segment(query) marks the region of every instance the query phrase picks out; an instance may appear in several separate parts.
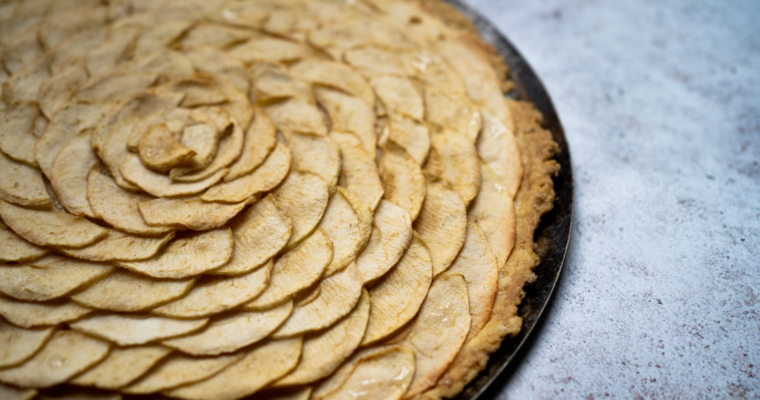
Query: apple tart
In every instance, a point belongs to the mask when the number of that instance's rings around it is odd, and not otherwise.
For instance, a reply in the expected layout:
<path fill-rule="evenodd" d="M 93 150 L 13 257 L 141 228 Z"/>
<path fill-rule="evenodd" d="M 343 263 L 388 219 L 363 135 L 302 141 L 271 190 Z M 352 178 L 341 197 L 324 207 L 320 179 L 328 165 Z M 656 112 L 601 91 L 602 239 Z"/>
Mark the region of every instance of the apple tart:
<path fill-rule="evenodd" d="M 453 397 L 478 374 L 502 341 L 518 333 L 522 324 L 516 310 L 537 261 L 532 237 L 542 214 L 552 208 L 555 145 L 532 104 L 508 99 L 507 69 L 465 18 L 437 0 L 0 0 L 1 83 L 0 163 L 0 398 L 27 399 L 64 387 L 70 392 L 94 390 L 104 396 L 159 395 L 181 399 L 396 399 Z"/>

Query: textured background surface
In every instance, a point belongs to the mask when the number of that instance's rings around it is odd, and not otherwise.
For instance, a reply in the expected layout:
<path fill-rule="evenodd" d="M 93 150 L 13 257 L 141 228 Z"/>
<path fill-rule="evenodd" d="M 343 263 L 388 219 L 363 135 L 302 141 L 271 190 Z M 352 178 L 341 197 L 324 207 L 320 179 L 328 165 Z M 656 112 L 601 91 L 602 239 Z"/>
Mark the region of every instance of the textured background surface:
<path fill-rule="evenodd" d="M 549 312 L 516 370 L 504 380 L 500 399 L 565 398 L 760 398 L 760 111 L 760 2 L 755 0 L 677 0 L 665 2 L 652 0 L 548 0 L 538 1 L 498 0 L 467 0 L 499 27 L 533 66 L 552 97 L 565 128 L 573 156 L 576 191 L 575 227 L 565 268 Z"/>

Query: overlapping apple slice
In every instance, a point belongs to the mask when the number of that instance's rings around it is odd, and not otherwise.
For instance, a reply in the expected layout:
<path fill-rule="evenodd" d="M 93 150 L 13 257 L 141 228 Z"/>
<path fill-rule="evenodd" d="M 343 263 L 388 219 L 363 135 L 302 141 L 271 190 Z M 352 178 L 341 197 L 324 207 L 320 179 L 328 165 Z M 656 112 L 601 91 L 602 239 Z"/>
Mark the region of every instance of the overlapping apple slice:
<path fill-rule="evenodd" d="M 157 278 L 163 278 L 180 279 L 195 276 L 207 271 L 213 270 L 221 267 L 228 263 L 232 255 L 233 243 L 232 231 L 226 227 L 203 232 L 184 235 L 176 239 L 163 248 L 158 256 L 144 261 L 117 262 L 116 264 L 131 271 Z"/>
<path fill-rule="evenodd" d="M 49 206 L 52 204 L 49 196 L 46 191 L 41 172 L 33 167 L 13 161 L 0 152 L 0 169 L 5 172 L 0 176 L 0 199 L 15 204 L 23 206 L 39 207 Z"/>
<path fill-rule="evenodd" d="M 211 357 L 195 357 L 177 353 L 173 353 L 162 360 L 146 374 L 127 386 L 122 388 L 121 391 L 128 394 L 149 394 L 183 385 L 191 384 L 213 376 L 241 359 L 242 354 L 235 354 Z"/>
<path fill-rule="evenodd" d="M 54 328 L 23 329 L 14 326 L 3 321 L 0 321 L 0 340 L 7 346 L 0 359 L 0 368 L 5 368 L 21 364 L 32 356 L 41 348 L 45 345 L 54 332 Z"/>
<path fill-rule="evenodd" d="M 41 257 L 48 253 L 48 249 L 30 243 L 14 233 L 7 225 L 0 220 L 0 261 L 7 262 L 21 262 L 30 261 Z"/>
<path fill-rule="evenodd" d="M 72 295 L 71 299 L 77 303 L 95 309 L 119 312 L 136 312 L 152 308 L 171 301 L 186 294 L 194 284 L 197 278 L 193 277 L 179 280 L 159 280 L 138 275 L 119 269 L 105 278 Z"/>
<path fill-rule="evenodd" d="M 78 319 L 92 312 L 93 310 L 68 301 L 47 303 L 27 302 L 13 300 L 4 296 L 0 296 L 0 314 L 6 320 L 17 326 L 25 328 L 29 328 L 45 326 L 54 326 L 66 322 Z"/>
<path fill-rule="evenodd" d="M 233 308 L 250 301 L 258 296 L 268 288 L 273 267 L 272 261 L 259 268 L 244 275 L 229 277 L 220 276 L 212 277 L 207 277 L 196 283 L 192 291 L 185 296 L 170 303 L 163 305 L 152 310 L 153 314 L 177 318 L 195 318 L 214 315 Z"/>
<path fill-rule="evenodd" d="M 241 354 L 242 358 L 219 373 L 203 381 L 164 392 L 164 394 L 174 397 L 184 399 L 216 398 L 222 400 L 230 400 L 242 398 L 256 392 L 270 383 L 291 371 L 297 364 L 301 354 L 302 344 L 302 338 L 297 338 L 264 342 Z"/>
<path fill-rule="evenodd" d="M 81 386 L 90 386 L 102 389 L 117 390 L 133 382 L 170 353 L 172 349 L 157 345 L 143 345 L 145 346 L 122 347 L 113 347 L 107 357 L 90 369 L 70 381 L 71 383 Z"/>
<path fill-rule="evenodd" d="M 0 269 L 0 292 L 17 299 L 27 301 L 45 301 L 55 299 L 66 295 L 78 289 L 105 277 L 112 273 L 115 268 L 110 265 L 83 261 L 55 255 L 49 255 L 40 259 L 19 265 L 3 265 Z"/>
<path fill-rule="evenodd" d="M 110 349 L 110 343 L 92 338 L 77 332 L 68 330 L 60 330 L 55 332 L 47 343 L 31 359 L 20 365 L 0 370 L 0 380 L 20 387 L 45 388 L 65 382 L 74 376 L 86 370 L 106 357 Z M 51 360 L 68 360 L 64 363 L 58 362 L 51 362 Z"/>
<path fill-rule="evenodd" d="M 359 301 L 350 314 L 330 328 L 324 331 L 304 336 L 301 359 L 295 369 L 285 376 L 273 383 L 271 387 L 279 387 L 308 384 L 327 376 L 337 369 L 344 360 L 350 357 L 359 345 L 366 328 L 369 315 L 370 301 L 369 296 L 365 289 Z"/>
<path fill-rule="evenodd" d="M 208 318 L 192 320 L 181 320 L 152 316 L 131 316 L 116 314 L 104 314 L 102 315 L 92 315 L 69 325 L 73 329 L 97 337 L 103 338 L 121 346 L 140 345 L 182 335 L 196 331 L 208 324 Z"/>
<path fill-rule="evenodd" d="M 162 341 L 163 344 L 188 354 L 200 356 L 207 355 L 214 355 L 230 353 L 257 342 L 265 338 L 282 324 L 292 312 L 293 304 L 292 301 L 265 311 L 240 312 L 214 319 L 200 332 L 173 339 Z"/>

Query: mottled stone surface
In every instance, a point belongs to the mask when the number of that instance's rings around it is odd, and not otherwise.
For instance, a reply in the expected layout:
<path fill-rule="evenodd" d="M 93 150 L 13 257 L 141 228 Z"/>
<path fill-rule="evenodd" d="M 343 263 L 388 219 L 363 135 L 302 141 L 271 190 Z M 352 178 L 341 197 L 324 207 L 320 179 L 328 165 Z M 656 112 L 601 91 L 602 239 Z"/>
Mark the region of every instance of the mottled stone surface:
<path fill-rule="evenodd" d="M 491 19 L 524 55 L 545 83 L 566 129 L 574 164 L 576 191 L 575 226 L 566 265 L 549 314 L 516 371 L 504 381 L 500 399 L 606 398 L 760 398 L 760 153 L 760 2 L 753 0 L 668 0 L 546 0 L 542 1 L 470 0 L 471 4 Z"/>

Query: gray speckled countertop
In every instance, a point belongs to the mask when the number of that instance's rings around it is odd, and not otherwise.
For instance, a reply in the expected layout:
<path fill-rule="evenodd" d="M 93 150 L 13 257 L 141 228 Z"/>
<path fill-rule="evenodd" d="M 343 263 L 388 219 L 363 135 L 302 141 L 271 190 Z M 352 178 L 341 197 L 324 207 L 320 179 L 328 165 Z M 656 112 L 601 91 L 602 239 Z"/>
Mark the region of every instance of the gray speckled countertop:
<path fill-rule="evenodd" d="M 501 399 L 596 398 L 760 398 L 760 0 L 611 0 L 469 0 L 470 4 L 494 22 L 530 62 L 550 93 L 566 131 L 574 164 L 576 199 L 574 227 L 568 258 L 550 310 L 516 371 L 503 381 Z"/>

